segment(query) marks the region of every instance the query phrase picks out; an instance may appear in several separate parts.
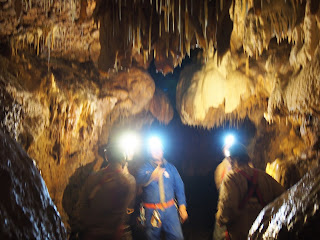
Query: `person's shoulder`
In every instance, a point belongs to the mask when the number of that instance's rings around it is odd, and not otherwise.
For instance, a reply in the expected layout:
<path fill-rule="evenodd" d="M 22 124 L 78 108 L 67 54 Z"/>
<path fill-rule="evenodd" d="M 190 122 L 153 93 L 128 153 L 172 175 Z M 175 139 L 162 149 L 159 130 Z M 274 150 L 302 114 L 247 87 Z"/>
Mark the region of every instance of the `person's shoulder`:
<path fill-rule="evenodd" d="M 123 174 L 130 184 L 135 184 L 136 182 L 135 178 L 134 177 L 134 176 L 129 173 L 125 173 L 127 174 Z"/>
<path fill-rule="evenodd" d="M 177 171 L 177 169 L 174 164 L 170 163 L 171 162 L 166 161 L 165 166 L 165 168 L 169 169 L 173 171 Z"/>
<path fill-rule="evenodd" d="M 238 179 L 243 177 L 241 173 L 237 168 L 237 170 L 233 169 L 230 169 L 226 174 L 226 175 L 223 180 L 224 183 L 235 182 L 239 181 Z"/>
<path fill-rule="evenodd" d="M 258 171 L 258 174 L 266 177 L 267 178 L 272 178 L 273 180 L 272 176 L 271 176 L 266 172 L 263 170 L 256 168 L 254 168 L 257 173 Z"/>

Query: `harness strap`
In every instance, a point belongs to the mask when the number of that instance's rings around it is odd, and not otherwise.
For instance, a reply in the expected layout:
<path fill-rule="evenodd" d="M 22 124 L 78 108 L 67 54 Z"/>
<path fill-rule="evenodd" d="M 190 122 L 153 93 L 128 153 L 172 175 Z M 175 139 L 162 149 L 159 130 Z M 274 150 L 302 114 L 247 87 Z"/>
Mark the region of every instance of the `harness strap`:
<path fill-rule="evenodd" d="M 230 240 L 230 236 L 228 231 L 226 229 L 225 234 L 225 240 Z"/>
<path fill-rule="evenodd" d="M 245 171 L 241 170 L 237 171 L 238 172 L 244 176 L 248 181 L 248 189 L 247 193 L 240 203 L 239 205 L 239 209 L 241 209 L 246 205 L 250 198 L 257 196 L 255 197 L 257 197 L 260 204 L 263 208 L 266 205 L 264 201 L 257 183 L 258 175 L 258 171 L 255 169 L 253 169 L 253 176 L 249 176 Z M 250 183 L 252 184 L 249 184 Z"/>
<path fill-rule="evenodd" d="M 174 199 L 169 200 L 168 202 L 158 203 L 143 203 L 143 206 L 147 208 L 156 209 L 165 209 L 170 207 L 174 205 L 175 201 L 174 203 Z"/>

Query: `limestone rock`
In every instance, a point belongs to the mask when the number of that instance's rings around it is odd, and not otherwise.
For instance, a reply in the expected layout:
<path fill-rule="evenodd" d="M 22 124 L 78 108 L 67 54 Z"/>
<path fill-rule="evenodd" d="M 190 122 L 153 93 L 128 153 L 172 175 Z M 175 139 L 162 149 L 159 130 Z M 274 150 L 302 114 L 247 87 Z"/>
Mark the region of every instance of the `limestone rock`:
<path fill-rule="evenodd" d="M 0 207 L 0 216 L 1 220 L 0 231 L 0 239 L 48 239 L 63 240 L 67 239 L 67 234 L 56 207 L 50 197 L 47 187 L 40 173 L 35 164 L 35 161 L 30 158 L 17 142 L 13 140 L 0 129 L 0 152 L 1 156 L 0 165 L 0 182 L 1 186 Z"/>
<path fill-rule="evenodd" d="M 319 208 L 320 200 L 320 170 L 319 166 L 309 172 L 296 184 L 274 201 L 265 207 L 260 213 L 250 229 L 248 238 L 252 239 L 318 239 L 320 233 L 319 229 L 320 217 L 320 212 Z"/>

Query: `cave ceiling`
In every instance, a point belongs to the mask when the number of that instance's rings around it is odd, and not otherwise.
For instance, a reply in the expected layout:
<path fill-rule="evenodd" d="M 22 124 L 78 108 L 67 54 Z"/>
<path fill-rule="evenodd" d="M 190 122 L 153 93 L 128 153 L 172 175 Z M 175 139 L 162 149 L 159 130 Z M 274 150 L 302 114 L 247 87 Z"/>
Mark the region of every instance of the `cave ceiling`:
<path fill-rule="evenodd" d="M 100 0 L 22 1 L 7 0 L 1 2 L 0 36 L 2 41 L 8 43 L 12 56 L 25 49 L 50 62 L 50 58 L 58 57 L 70 60 L 82 62 L 92 61 L 97 66 L 102 77 L 112 78 L 117 74 L 135 67 L 147 69 L 153 59 L 157 70 L 166 75 L 180 65 L 185 57 L 189 56 L 192 49 L 202 49 L 202 54 L 198 58 L 198 66 L 188 68 L 182 76 L 177 91 L 177 108 L 184 123 L 209 128 L 220 124 L 227 119 L 242 118 L 248 114 L 250 109 L 256 108 L 254 103 L 266 105 L 265 117 L 270 122 L 279 109 L 283 114 L 293 116 L 306 113 L 312 115 L 319 112 L 319 82 L 317 73 L 317 48 L 320 36 L 319 30 L 320 20 L 319 1 L 311 0 L 248 0 L 244 1 L 236 0 L 221 1 L 205 0 L 194 1 L 186 0 L 138 0 L 130 1 L 122 0 L 104 1 Z M 308 82 L 302 93 L 295 92 L 301 82 Z M 307 96 L 314 96 L 314 101 L 306 101 Z M 307 76 L 317 79 L 309 81 Z"/>

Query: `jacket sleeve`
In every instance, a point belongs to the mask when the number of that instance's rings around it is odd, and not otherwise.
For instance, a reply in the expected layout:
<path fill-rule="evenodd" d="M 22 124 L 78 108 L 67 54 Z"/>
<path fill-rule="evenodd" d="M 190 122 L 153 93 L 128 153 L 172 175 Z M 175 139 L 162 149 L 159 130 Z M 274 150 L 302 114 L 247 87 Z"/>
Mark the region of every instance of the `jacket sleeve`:
<path fill-rule="evenodd" d="M 182 180 L 180 175 L 177 170 L 173 165 L 172 168 L 174 179 L 174 189 L 175 195 L 177 199 L 179 207 L 181 205 L 185 205 L 186 207 L 186 200 L 184 188 L 184 184 Z"/>
<path fill-rule="evenodd" d="M 154 170 L 148 169 L 149 168 L 145 165 L 143 165 L 138 171 L 136 177 L 136 184 L 138 185 L 147 186 L 150 182 L 149 183 L 151 175 L 153 171 Z"/>

